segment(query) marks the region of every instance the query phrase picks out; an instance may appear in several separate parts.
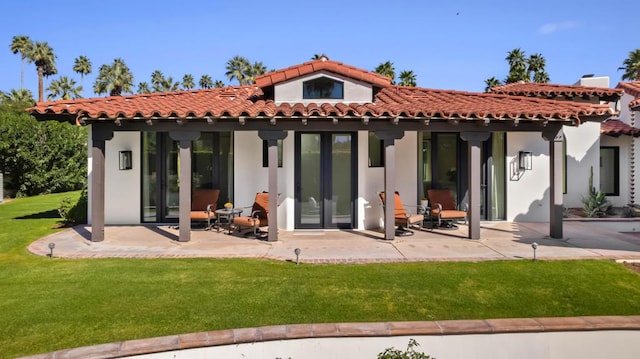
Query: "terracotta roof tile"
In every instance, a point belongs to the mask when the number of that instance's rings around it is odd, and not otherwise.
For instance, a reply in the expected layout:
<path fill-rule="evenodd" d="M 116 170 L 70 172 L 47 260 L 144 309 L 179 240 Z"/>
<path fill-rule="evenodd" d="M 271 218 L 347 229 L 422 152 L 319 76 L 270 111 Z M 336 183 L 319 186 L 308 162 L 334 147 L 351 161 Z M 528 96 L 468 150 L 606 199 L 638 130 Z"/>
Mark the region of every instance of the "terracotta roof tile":
<path fill-rule="evenodd" d="M 640 128 L 633 127 L 617 119 L 609 119 L 601 124 L 601 134 L 617 137 L 621 135 L 627 135 L 635 137 L 640 137 Z"/>
<path fill-rule="evenodd" d="M 607 116 L 615 113 L 608 106 L 581 102 L 549 100 L 537 97 L 516 96 L 511 94 L 478 93 L 397 86 L 391 86 L 387 77 L 330 60 L 316 60 L 263 75 L 256 79 L 258 85 L 240 86 L 222 88 L 120 96 L 39 103 L 28 111 L 36 117 L 42 119 L 105 119 L 188 118 L 201 119 L 210 117 L 223 119 L 227 117 L 236 118 L 241 116 L 257 118 L 286 117 L 364 117 L 379 118 L 398 117 L 409 119 L 473 120 L 477 119 L 500 120 L 556 120 L 580 122 L 582 117 L 595 116 Z M 266 96 L 263 89 L 306 73 L 312 69 L 331 71 L 370 83 L 381 88 L 370 103 L 310 103 L 275 103 L 273 99 Z M 610 89 L 597 89 L 598 93 L 609 93 Z M 597 91 L 579 87 L 584 91 Z M 621 93 L 620 89 L 610 93 Z"/>
<path fill-rule="evenodd" d="M 256 78 L 256 86 L 262 88 L 274 85 L 310 73 L 324 70 L 362 81 L 370 83 L 378 87 L 384 87 L 391 86 L 391 79 L 385 76 L 338 62 L 326 59 L 320 59 L 307 62 L 276 71 L 270 72 Z"/>
<path fill-rule="evenodd" d="M 633 109 L 636 108 L 640 108 L 640 81 L 635 81 L 633 82 L 620 82 L 617 86 L 618 89 L 622 89 L 625 93 L 629 94 L 635 98 L 634 100 L 629 103 L 629 107 Z"/>
<path fill-rule="evenodd" d="M 59 116 L 94 119 L 107 119 L 126 118 L 131 119 L 154 118 L 217 118 L 245 116 L 250 117 L 271 117 L 275 116 L 290 117 L 391 117 L 449 119 L 471 119 L 578 120 L 585 116 L 602 116 L 614 114 L 608 105 L 602 105 L 495 94 L 488 94 L 407 87 L 387 87 L 378 92 L 372 103 L 359 104 L 299 103 L 285 103 L 277 104 L 271 99 L 266 98 L 259 88 L 251 86 L 242 86 L 218 89 L 183 91 L 164 93 L 120 96 L 39 103 L 29 110 L 35 117 L 46 118 Z"/>
<path fill-rule="evenodd" d="M 531 83 L 517 82 L 491 88 L 490 92 L 495 93 L 512 95 L 516 96 L 547 97 L 580 97 L 597 96 L 604 100 L 610 101 L 618 98 L 623 94 L 620 89 L 574 85 L 565 85 L 538 83 Z"/>

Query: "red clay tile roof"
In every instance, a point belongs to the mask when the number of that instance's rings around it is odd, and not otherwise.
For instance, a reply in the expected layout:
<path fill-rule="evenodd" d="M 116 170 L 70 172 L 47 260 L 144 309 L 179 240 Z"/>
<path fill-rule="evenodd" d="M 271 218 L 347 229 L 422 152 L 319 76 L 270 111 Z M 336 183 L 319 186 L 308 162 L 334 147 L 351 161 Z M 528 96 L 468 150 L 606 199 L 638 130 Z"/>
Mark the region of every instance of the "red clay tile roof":
<path fill-rule="evenodd" d="M 387 77 L 333 61 L 316 60 L 270 73 L 257 79 L 257 85 L 210 89 L 71 100 L 37 104 L 28 110 L 38 119 L 72 120 L 97 119 L 189 119 L 250 117 L 255 118 L 291 117 L 296 118 L 360 117 L 381 118 L 428 119 L 538 120 L 556 120 L 580 122 L 582 117 L 595 116 L 607 116 L 614 113 L 607 105 L 603 105 L 498 94 L 490 94 L 396 86 L 391 86 Z M 330 103 L 275 103 L 273 99 L 265 95 L 264 87 L 319 70 L 331 71 L 382 87 L 374 96 L 373 102 L 362 104 Z"/>
<path fill-rule="evenodd" d="M 627 135 L 635 137 L 640 137 L 640 128 L 633 127 L 617 119 L 609 119 L 601 124 L 601 134 L 608 135 L 615 137 L 619 137 L 621 135 Z"/>
<path fill-rule="evenodd" d="M 267 73 L 255 79 L 257 87 L 264 88 L 305 75 L 323 70 L 341 75 L 361 81 L 373 84 L 378 87 L 386 87 L 391 86 L 391 78 L 372 72 L 327 59 L 326 58 L 307 62 L 272 72 Z"/>
<path fill-rule="evenodd" d="M 582 97 L 597 96 L 604 100 L 610 101 L 618 99 L 622 95 L 622 91 L 618 89 L 573 85 L 563 85 L 551 84 L 518 82 L 494 87 L 490 89 L 490 92 L 518 96 L 531 96 L 557 97 L 561 96 L 566 97 Z"/>
<path fill-rule="evenodd" d="M 617 88 L 624 90 L 625 93 L 629 94 L 636 99 L 629 103 L 629 107 L 633 109 L 633 108 L 640 107 L 640 81 L 636 81 L 634 82 L 620 82 L 617 86 Z"/>
<path fill-rule="evenodd" d="M 613 114 L 609 106 L 593 104 L 494 94 L 489 94 L 407 87 L 387 87 L 377 93 L 373 103 L 359 104 L 297 103 L 293 104 L 287 103 L 277 104 L 271 99 L 266 98 L 259 88 L 252 86 L 241 86 L 216 89 L 183 91 L 60 101 L 38 104 L 28 110 L 37 118 L 48 119 L 57 117 L 99 119 L 194 118 L 235 118 L 243 116 L 260 118 L 283 117 L 358 117 L 384 118 L 393 117 L 437 119 L 469 119 L 578 120 L 585 116 L 603 116 Z"/>

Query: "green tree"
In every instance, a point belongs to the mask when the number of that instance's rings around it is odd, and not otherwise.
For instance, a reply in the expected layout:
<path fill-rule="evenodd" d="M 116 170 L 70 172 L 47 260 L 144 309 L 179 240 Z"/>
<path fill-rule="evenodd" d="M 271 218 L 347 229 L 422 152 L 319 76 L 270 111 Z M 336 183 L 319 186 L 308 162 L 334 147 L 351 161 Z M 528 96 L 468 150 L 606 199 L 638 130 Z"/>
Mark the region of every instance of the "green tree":
<path fill-rule="evenodd" d="M 146 94 L 151 93 L 151 91 L 147 82 L 140 82 L 138 85 L 138 89 L 137 93 L 140 94 Z"/>
<path fill-rule="evenodd" d="M 548 73 L 545 70 L 546 60 L 541 54 L 537 53 L 532 55 L 527 59 L 528 69 L 528 76 L 533 82 L 540 83 L 547 83 L 550 81 Z"/>
<path fill-rule="evenodd" d="M 226 70 L 225 74 L 230 81 L 232 81 L 235 79 L 238 81 L 239 85 L 244 85 L 248 83 L 247 74 L 250 70 L 249 69 L 251 66 L 250 62 L 245 58 L 240 56 L 235 56 L 227 62 L 226 66 Z"/>
<path fill-rule="evenodd" d="M 395 69 L 393 64 L 391 61 L 387 61 L 383 63 L 380 63 L 373 71 L 377 73 L 390 78 L 390 82 L 392 85 L 395 84 L 395 76 L 396 78 Z"/>
<path fill-rule="evenodd" d="M 415 87 L 417 84 L 416 77 L 415 73 L 411 70 L 407 70 L 409 71 L 401 71 L 399 77 L 400 80 L 399 85 L 404 86 Z"/>
<path fill-rule="evenodd" d="M 250 66 L 247 70 L 246 76 L 247 84 L 250 84 L 255 83 L 255 78 L 257 77 L 265 74 L 267 69 L 266 68 L 263 64 L 262 62 L 256 61 Z"/>
<path fill-rule="evenodd" d="M 640 48 L 629 52 L 628 56 L 623 62 L 623 66 L 619 67 L 618 70 L 625 70 L 622 76 L 622 80 L 635 81 L 640 81 Z"/>
<path fill-rule="evenodd" d="M 23 35 L 19 35 L 13 37 L 10 47 L 13 54 L 17 54 L 20 53 L 21 61 L 21 89 L 25 88 L 24 87 L 24 63 L 28 56 L 28 55 L 33 47 L 33 43 L 28 36 Z"/>
<path fill-rule="evenodd" d="M 488 93 L 490 89 L 494 87 L 502 85 L 502 82 L 498 79 L 496 77 L 492 77 L 486 80 L 485 81 L 485 87 L 484 91 Z"/>
<path fill-rule="evenodd" d="M 90 60 L 85 56 L 82 55 L 75 59 L 75 60 L 73 68 L 73 71 L 81 75 L 81 84 L 83 81 L 84 76 L 91 73 L 92 71 L 92 64 Z"/>
<path fill-rule="evenodd" d="M 194 79 L 192 75 L 190 74 L 185 74 L 183 77 L 182 81 L 182 85 L 184 89 L 188 90 L 194 88 L 195 86 Z"/>
<path fill-rule="evenodd" d="M 35 42 L 34 46 L 27 52 L 27 60 L 34 63 L 36 67 L 38 76 L 38 101 L 42 102 L 44 98 L 43 89 L 44 91 L 43 78 L 46 74 L 51 75 L 57 73 L 55 66 L 56 55 L 54 54 L 53 49 L 49 46 L 47 42 Z"/>
<path fill-rule="evenodd" d="M 204 89 L 209 89 L 213 87 L 213 83 L 212 78 L 208 75 L 204 74 L 206 75 L 202 75 L 199 81 L 199 86 Z"/>
<path fill-rule="evenodd" d="M 62 76 L 57 80 L 53 80 L 47 89 L 49 91 L 48 100 L 52 100 L 59 97 L 64 100 L 67 100 L 73 98 L 81 98 L 82 86 L 76 87 L 76 81 L 66 76 Z"/>
<path fill-rule="evenodd" d="M 5 178 L 7 182 L 7 190 L 20 196 L 29 196 L 46 193 L 61 192 L 80 189 L 84 187 L 86 183 L 87 128 L 54 121 L 39 122 L 24 111 L 24 107 L 16 108 L 7 103 L 3 100 L 0 106 L 0 167 L 5 174 Z"/>
<path fill-rule="evenodd" d="M 163 92 L 176 91 L 179 89 L 180 83 L 175 81 L 170 77 L 166 78 L 163 73 L 159 70 L 155 70 L 151 76 L 151 83 L 153 92 Z"/>
<path fill-rule="evenodd" d="M 97 94 L 109 94 L 109 96 L 119 96 L 123 93 L 132 93 L 134 79 L 133 75 L 123 59 L 119 58 L 116 58 L 111 65 L 104 64 L 100 67 L 98 75 L 94 83 L 93 91 Z"/>
<path fill-rule="evenodd" d="M 527 63 L 524 52 L 520 48 L 516 48 L 509 52 L 505 59 L 508 63 L 510 68 L 509 73 L 504 83 L 511 83 L 521 81 L 525 82 L 529 82 L 529 77 L 527 69 Z"/>
<path fill-rule="evenodd" d="M 220 80 L 216 80 L 214 84 L 214 87 L 217 88 L 221 88 L 225 86 L 224 82 Z"/>

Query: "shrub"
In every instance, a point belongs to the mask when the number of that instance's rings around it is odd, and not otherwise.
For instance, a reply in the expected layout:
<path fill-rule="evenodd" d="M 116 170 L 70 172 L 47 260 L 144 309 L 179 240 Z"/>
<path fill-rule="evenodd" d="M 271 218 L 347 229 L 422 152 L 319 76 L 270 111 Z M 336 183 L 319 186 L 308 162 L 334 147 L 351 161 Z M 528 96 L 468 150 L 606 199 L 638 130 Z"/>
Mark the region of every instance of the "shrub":
<path fill-rule="evenodd" d="M 74 203 L 72 198 L 67 197 L 62 200 L 58 209 L 58 212 L 62 219 L 65 225 L 71 225 L 82 224 L 87 223 L 87 209 L 88 197 L 87 190 L 83 189 L 78 200 Z"/>
<path fill-rule="evenodd" d="M 599 191 L 597 191 L 593 185 L 593 167 L 590 168 L 589 187 L 589 192 L 586 197 L 582 197 L 583 209 L 584 212 L 587 217 L 604 217 L 611 208 L 611 204 L 606 198 L 605 194 Z"/>
<path fill-rule="evenodd" d="M 416 340 L 410 338 L 406 351 L 402 351 L 394 348 L 388 348 L 383 352 L 378 355 L 377 359 L 435 359 L 430 356 L 425 354 L 421 352 L 416 352 L 414 348 L 419 346 Z"/>

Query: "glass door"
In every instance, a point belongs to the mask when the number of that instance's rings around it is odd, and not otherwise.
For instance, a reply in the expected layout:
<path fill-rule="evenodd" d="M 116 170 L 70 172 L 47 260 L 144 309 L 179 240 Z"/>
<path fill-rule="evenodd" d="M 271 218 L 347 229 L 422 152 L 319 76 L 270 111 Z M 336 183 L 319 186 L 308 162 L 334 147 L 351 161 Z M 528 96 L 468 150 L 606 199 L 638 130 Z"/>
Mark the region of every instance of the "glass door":
<path fill-rule="evenodd" d="M 353 228 L 355 221 L 354 209 L 355 197 L 355 170 L 356 166 L 355 141 L 356 136 L 352 133 L 297 133 L 296 138 L 296 201 L 295 222 L 296 228 Z"/>

